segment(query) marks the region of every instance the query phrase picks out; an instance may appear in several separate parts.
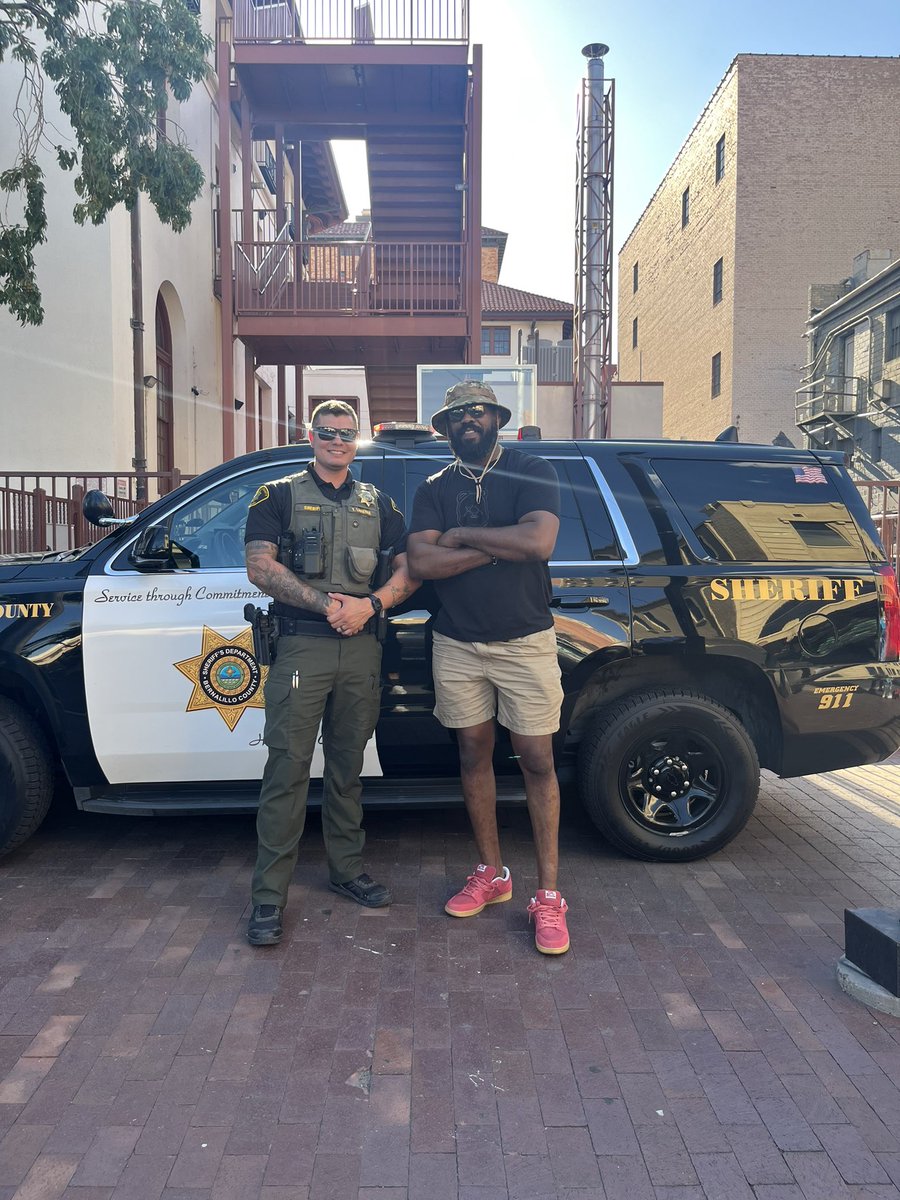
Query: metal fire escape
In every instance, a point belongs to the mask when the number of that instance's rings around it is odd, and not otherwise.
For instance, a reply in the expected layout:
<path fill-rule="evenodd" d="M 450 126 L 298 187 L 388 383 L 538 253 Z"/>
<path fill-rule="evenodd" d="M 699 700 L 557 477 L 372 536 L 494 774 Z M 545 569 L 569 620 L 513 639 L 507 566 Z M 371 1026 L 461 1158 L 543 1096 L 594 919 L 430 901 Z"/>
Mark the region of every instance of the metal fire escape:
<path fill-rule="evenodd" d="M 609 51 L 606 45 L 594 42 L 581 51 L 589 61 L 579 100 L 576 199 L 576 275 L 574 337 L 574 431 L 576 437 L 597 438 L 607 436 L 610 392 L 613 372 L 612 355 L 612 252 L 614 120 L 614 80 L 604 79 L 603 56 Z"/>

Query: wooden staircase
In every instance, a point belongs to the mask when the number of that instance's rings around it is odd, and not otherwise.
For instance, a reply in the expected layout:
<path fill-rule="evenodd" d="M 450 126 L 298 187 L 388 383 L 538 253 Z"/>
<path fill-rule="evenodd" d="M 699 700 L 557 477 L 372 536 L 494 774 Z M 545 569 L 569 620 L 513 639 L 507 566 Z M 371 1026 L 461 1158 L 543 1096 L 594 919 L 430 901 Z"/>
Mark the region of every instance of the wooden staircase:
<path fill-rule="evenodd" d="M 373 240 L 377 243 L 387 241 L 416 242 L 461 242 L 463 238 L 463 192 L 461 188 L 464 178 L 464 129 L 460 126 L 435 126 L 413 130 L 370 128 L 366 137 Z"/>
<path fill-rule="evenodd" d="M 378 422 L 387 421 L 415 422 L 417 418 L 417 386 L 415 366 L 399 367 L 379 367 L 369 366 L 365 369 L 371 422 L 373 426 Z"/>

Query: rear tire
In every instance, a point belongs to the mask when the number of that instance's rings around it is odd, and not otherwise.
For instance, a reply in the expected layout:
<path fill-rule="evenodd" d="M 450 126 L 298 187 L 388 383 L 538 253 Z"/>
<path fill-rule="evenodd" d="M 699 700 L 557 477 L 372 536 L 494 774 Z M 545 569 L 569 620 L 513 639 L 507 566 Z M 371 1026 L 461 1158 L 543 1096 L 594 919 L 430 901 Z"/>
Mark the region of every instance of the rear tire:
<path fill-rule="evenodd" d="M 37 829 L 47 814 L 53 795 L 53 771 L 51 755 L 45 736 L 35 721 L 23 709 L 0 697 L 0 855 L 7 853 L 25 842 Z"/>
<path fill-rule="evenodd" d="M 682 862 L 706 856 L 722 848 L 742 830 L 753 810 L 759 791 L 759 765 L 755 747 L 743 725 L 730 711 L 713 699 L 688 689 L 665 689 L 626 697 L 600 712 L 580 748 L 578 777 L 581 800 L 597 828 L 616 847 L 637 858 L 653 861 Z"/>

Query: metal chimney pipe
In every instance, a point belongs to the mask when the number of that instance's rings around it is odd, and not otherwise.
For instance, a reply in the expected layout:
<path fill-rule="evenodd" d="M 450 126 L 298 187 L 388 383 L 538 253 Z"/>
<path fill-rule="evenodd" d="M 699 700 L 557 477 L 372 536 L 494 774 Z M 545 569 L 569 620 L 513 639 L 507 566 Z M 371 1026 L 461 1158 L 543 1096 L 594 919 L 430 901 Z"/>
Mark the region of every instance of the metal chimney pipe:
<path fill-rule="evenodd" d="M 588 61 L 586 77 L 583 81 L 580 109 L 578 158 L 576 311 L 575 316 L 576 366 L 575 391 L 577 435 L 588 437 L 606 436 L 609 381 L 611 376 L 612 306 L 612 158 L 613 84 L 605 78 L 603 58 L 609 51 L 608 45 L 597 42 L 583 46 L 582 53 Z"/>

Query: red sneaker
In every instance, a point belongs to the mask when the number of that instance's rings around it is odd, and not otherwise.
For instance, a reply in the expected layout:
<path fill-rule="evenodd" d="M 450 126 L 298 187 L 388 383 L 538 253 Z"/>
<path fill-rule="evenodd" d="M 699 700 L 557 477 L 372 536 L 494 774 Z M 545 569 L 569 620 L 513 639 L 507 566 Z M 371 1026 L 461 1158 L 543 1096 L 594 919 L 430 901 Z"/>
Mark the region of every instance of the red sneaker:
<path fill-rule="evenodd" d="M 502 875 L 497 875 L 494 867 L 487 864 L 478 864 L 473 874 L 468 877 L 466 885 L 445 904 L 445 912 L 456 917 L 468 917 L 476 915 L 489 905 L 507 901 L 512 898 L 512 884 L 509 868 L 504 868 Z"/>
<path fill-rule="evenodd" d="M 529 918 L 535 921 L 535 946 L 541 953 L 554 955 L 564 953 L 569 950 L 570 942 L 566 922 L 567 903 L 557 891 L 540 889 L 528 907 Z"/>

